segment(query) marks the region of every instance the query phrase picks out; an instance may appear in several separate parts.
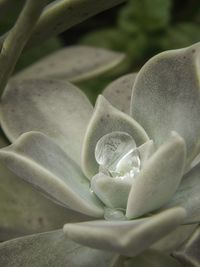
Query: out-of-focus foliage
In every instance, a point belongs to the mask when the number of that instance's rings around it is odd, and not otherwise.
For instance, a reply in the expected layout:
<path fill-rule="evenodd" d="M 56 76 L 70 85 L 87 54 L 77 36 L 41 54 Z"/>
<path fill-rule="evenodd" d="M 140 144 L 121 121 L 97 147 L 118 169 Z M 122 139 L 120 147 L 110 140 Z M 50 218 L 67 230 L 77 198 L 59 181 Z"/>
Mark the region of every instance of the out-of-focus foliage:
<path fill-rule="evenodd" d="M 22 54 L 18 63 L 17 62 L 16 71 L 18 71 L 36 61 L 42 57 L 56 50 L 61 47 L 61 43 L 59 39 L 57 38 L 53 38 L 41 44 L 38 46 L 36 46 L 30 49 L 30 48 L 25 50 Z M 4 8 L 4 12 L 0 15 L 0 35 L 2 35 L 10 29 L 11 29 L 15 22 L 18 16 L 20 11 L 22 8 L 25 1 L 23 0 L 15 0 L 15 2 L 13 5 L 12 3 L 8 5 L 8 6 Z M 53 1 L 51 0 L 47 1 L 49 2 L 49 3 Z"/>
<path fill-rule="evenodd" d="M 117 14 L 117 18 L 115 24 L 111 26 L 103 26 L 91 31 L 80 39 L 80 43 L 111 49 L 111 50 L 122 51 L 127 54 L 127 58 L 122 66 L 113 72 L 94 80 L 79 85 L 87 94 L 94 103 L 96 96 L 106 85 L 110 81 L 114 79 L 123 73 L 126 73 L 136 71 L 151 57 L 160 52 L 170 49 L 174 49 L 191 45 L 193 43 L 200 41 L 200 7 L 199 0 L 128 0 L 127 4 L 123 5 Z"/>
<path fill-rule="evenodd" d="M 127 58 L 122 66 L 113 72 L 100 77 L 96 80 L 91 80 L 79 85 L 87 94 L 94 103 L 98 93 L 112 80 L 124 73 L 136 71 L 152 56 L 164 50 L 173 49 L 187 46 L 200 40 L 200 33 L 199 29 L 200 23 L 200 9 L 199 0 L 128 0 L 127 4 L 123 5 L 115 11 L 109 14 L 109 21 L 102 16 L 99 20 L 96 18 L 84 23 L 77 28 L 77 32 L 72 33 L 67 30 L 66 37 L 66 44 L 73 44 L 78 41 L 82 43 L 100 47 L 104 47 L 112 50 L 121 51 L 127 54 Z M 17 65 L 16 70 L 17 71 L 29 65 L 38 59 L 56 50 L 61 46 L 60 39 L 54 38 L 33 48 L 25 49 Z M 0 34 L 2 34 L 11 28 L 25 0 L 16 0 L 14 6 L 12 3 L 0 16 Z M 53 0 L 49 0 L 51 3 Z"/>
<path fill-rule="evenodd" d="M 187 46 L 200 40 L 199 22 L 200 20 L 200 8 L 199 1 L 191 0 L 178 1 L 168 0 L 129 0 L 126 6 L 122 7 L 118 15 L 116 25 L 109 28 L 104 28 L 92 32 L 82 38 L 81 42 L 94 45 L 121 51 L 125 51 L 128 55 L 125 69 L 128 70 L 137 69 L 150 57 L 164 50 Z"/>

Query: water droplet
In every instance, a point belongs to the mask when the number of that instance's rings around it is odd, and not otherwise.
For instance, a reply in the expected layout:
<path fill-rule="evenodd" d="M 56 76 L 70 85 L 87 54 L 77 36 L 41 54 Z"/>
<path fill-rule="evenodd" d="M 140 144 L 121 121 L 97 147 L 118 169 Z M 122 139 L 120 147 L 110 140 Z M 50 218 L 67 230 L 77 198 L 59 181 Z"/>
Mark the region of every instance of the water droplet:
<path fill-rule="evenodd" d="M 126 216 L 125 215 L 125 210 L 123 209 L 119 209 L 105 208 L 104 215 L 105 220 L 107 220 L 112 221 L 110 220 L 117 221 L 128 220 Z"/>
<path fill-rule="evenodd" d="M 91 194 L 94 194 L 94 191 L 91 186 L 90 186 L 89 190 Z"/>
<path fill-rule="evenodd" d="M 122 176 L 127 174 L 128 172 L 131 178 L 132 178 L 136 176 L 139 173 L 140 169 L 140 160 L 139 153 L 137 149 L 133 149 L 131 150 L 119 160 L 116 166 L 116 172 L 121 174 Z"/>
<path fill-rule="evenodd" d="M 116 131 L 105 135 L 99 140 L 96 146 L 95 152 L 95 156 L 96 160 L 100 166 L 100 169 L 105 171 L 109 173 L 113 177 L 123 176 L 129 174 L 130 177 L 134 177 L 139 172 L 140 168 L 140 160 L 139 153 L 136 147 L 136 143 L 130 135 L 124 132 Z"/>

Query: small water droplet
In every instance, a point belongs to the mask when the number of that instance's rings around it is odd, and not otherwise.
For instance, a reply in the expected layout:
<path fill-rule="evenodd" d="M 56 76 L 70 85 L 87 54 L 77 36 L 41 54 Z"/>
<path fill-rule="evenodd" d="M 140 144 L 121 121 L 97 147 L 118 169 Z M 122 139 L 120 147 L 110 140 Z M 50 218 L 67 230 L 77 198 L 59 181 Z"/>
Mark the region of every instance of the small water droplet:
<path fill-rule="evenodd" d="M 128 220 L 126 216 L 125 215 L 125 211 L 124 209 L 120 209 L 119 207 L 119 209 L 105 208 L 104 215 L 105 220 L 107 220 L 112 221 L 110 220 L 117 221 Z"/>
<path fill-rule="evenodd" d="M 94 194 L 94 191 L 91 186 L 90 186 L 89 190 L 91 194 Z"/>
<path fill-rule="evenodd" d="M 128 173 L 129 173 L 130 177 L 134 177 L 139 173 L 140 169 L 140 160 L 139 153 L 137 149 L 132 149 L 119 160 L 116 166 L 116 172 L 121 174 L 122 176 Z"/>

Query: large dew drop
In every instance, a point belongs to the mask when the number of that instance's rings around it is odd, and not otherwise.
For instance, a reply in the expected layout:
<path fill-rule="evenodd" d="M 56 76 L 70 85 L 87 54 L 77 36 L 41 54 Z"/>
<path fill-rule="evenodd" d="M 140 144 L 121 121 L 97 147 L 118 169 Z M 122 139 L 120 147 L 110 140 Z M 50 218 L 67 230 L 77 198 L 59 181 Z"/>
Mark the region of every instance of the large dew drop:
<path fill-rule="evenodd" d="M 139 153 L 136 147 L 136 143 L 130 135 L 124 132 L 116 131 L 105 135 L 99 140 L 96 146 L 95 153 L 95 157 L 97 162 L 100 166 L 100 170 L 104 170 L 104 171 L 109 173 L 113 177 L 120 177 L 123 179 L 130 179 L 134 177 L 139 173 L 140 169 L 140 160 Z"/>

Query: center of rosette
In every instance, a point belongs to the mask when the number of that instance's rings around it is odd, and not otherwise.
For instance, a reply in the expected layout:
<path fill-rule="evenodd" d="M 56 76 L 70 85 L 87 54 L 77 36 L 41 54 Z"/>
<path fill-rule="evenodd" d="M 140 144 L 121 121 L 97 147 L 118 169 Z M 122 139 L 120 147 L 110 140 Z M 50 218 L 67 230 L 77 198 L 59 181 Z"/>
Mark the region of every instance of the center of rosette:
<path fill-rule="evenodd" d="M 141 165 L 140 155 L 135 142 L 133 138 L 128 133 L 124 132 L 115 131 L 105 135 L 99 139 L 96 145 L 95 152 L 95 156 L 96 160 L 99 165 L 99 172 L 92 178 L 91 183 L 91 188 L 92 192 L 96 194 L 109 210 L 106 208 L 106 217 L 114 217 L 115 219 L 119 217 L 123 217 L 121 213 L 123 213 L 122 210 L 125 210 L 129 193 L 134 180 L 138 175 L 140 171 Z"/>
<path fill-rule="evenodd" d="M 124 180 L 130 181 L 136 176 L 137 176 L 140 170 L 140 159 L 139 152 L 136 146 L 136 144 L 132 137 L 128 133 L 116 131 L 105 135 L 98 141 L 95 150 L 95 156 L 96 160 L 99 165 L 99 171 L 107 173 L 111 178 L 119 177 Z"/>

